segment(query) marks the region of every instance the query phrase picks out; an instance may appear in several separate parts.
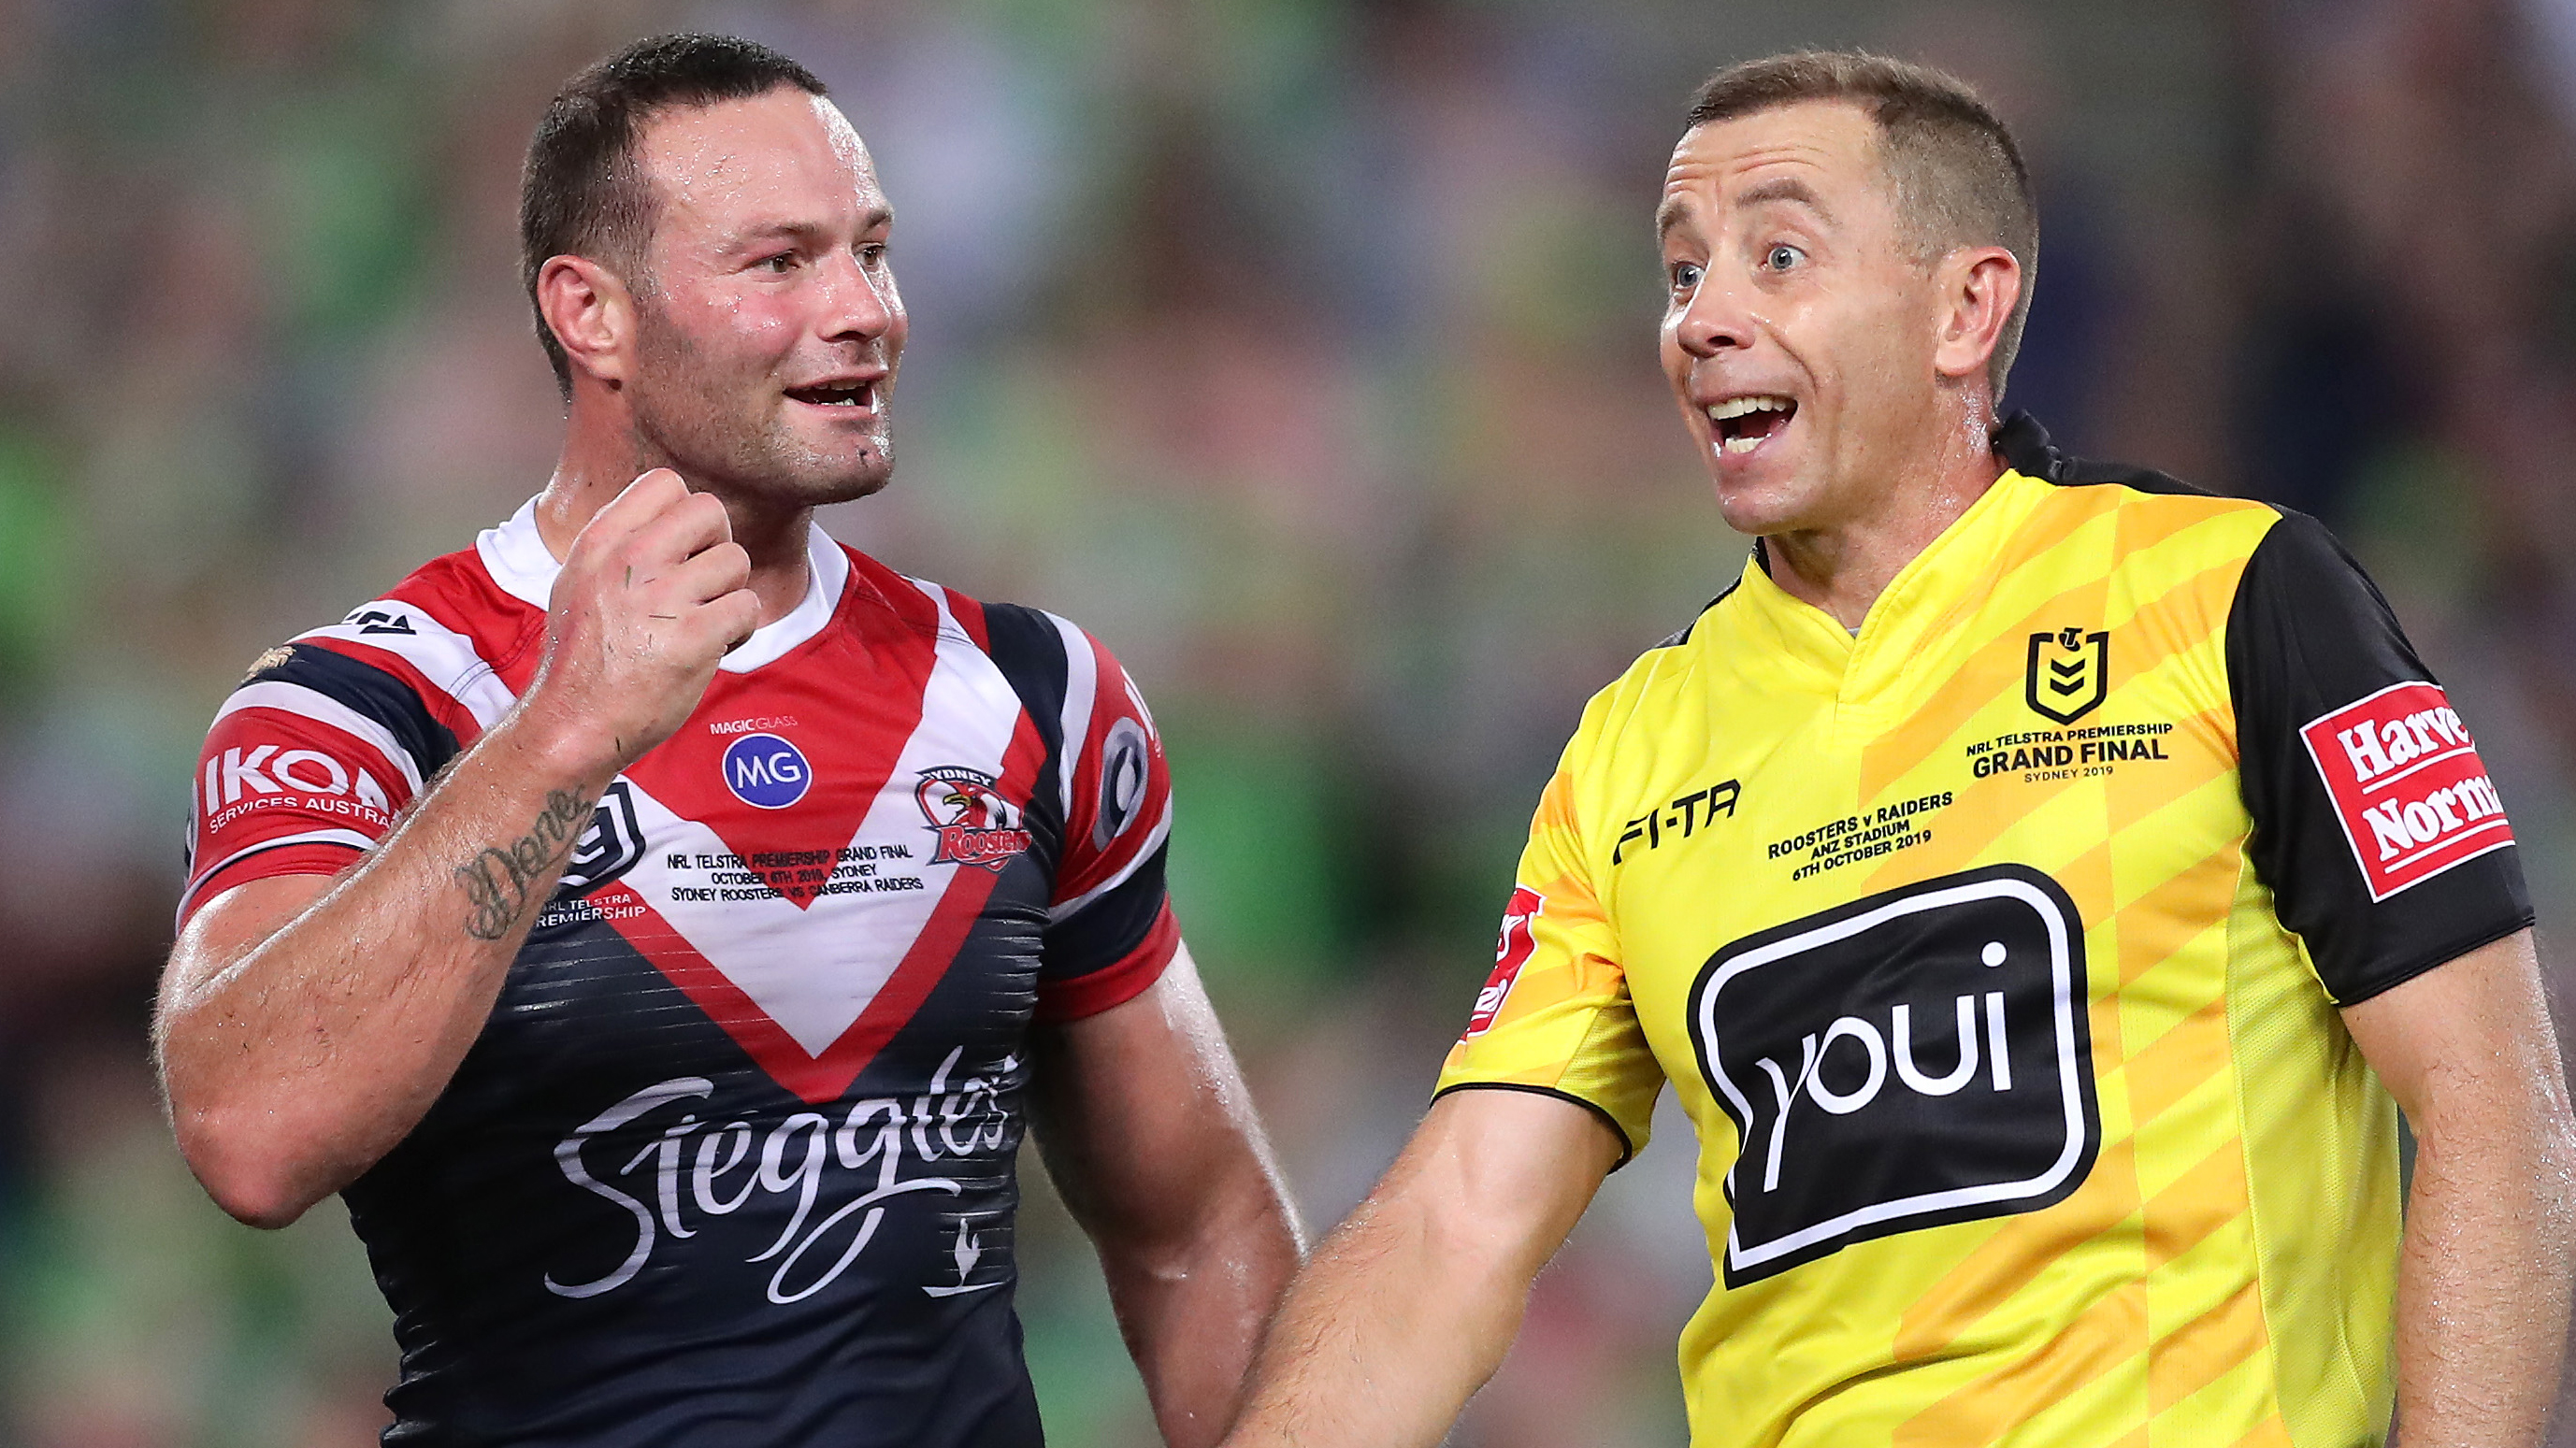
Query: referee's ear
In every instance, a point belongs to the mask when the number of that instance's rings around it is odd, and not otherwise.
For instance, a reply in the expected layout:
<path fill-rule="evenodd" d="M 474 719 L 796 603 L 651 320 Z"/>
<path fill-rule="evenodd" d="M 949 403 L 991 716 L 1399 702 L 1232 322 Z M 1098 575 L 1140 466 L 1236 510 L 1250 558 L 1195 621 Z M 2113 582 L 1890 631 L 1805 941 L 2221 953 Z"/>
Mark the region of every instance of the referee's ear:
<path fill-rule="evenodd" d="M 541 266 L 535 287 L 539 313 L 566 355 L 576 389 L 584 376 L 615 390 L 628 378 L 636 323 L 635 303 L 623 280 L 590 258 L 566 254 L 549 257 Z"/>
<path fill-rule="evenodd" d="M 1935 266 L 1935 288 L 1940 307 L 1935 341 L 1934 368 L 1944 378 L 1957 383 L 1986 374 L 1989 363 L 2013 314 L 2025 284 L 2020 264 L 2011 251 L 1999 246 L 1964 247 L 1947 255 Z"/>

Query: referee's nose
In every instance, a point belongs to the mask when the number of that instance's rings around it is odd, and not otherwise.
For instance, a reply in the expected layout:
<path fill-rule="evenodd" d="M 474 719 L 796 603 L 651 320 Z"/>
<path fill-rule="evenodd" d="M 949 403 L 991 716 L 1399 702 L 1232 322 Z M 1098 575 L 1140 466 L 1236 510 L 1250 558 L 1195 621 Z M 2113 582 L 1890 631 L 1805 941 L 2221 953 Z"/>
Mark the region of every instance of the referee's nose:
<path fill-rule="evenodd" d="M 1703 272 L 1687 303 L 1674 318 L 1672 328 L 1676 343 L 1693 357 L 1708 358 L 1751 344 L 1755 328 L 1749 289 L 1739 281 L 1729 280 L 1723 267 L 1712 266 Z"/>

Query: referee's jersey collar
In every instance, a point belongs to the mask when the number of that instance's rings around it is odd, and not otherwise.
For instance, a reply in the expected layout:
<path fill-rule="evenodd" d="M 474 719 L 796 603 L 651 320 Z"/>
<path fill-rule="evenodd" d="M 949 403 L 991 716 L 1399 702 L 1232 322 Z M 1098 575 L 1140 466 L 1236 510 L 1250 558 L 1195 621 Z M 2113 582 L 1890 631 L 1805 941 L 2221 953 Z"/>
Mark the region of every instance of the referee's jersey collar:
<path fill-rule="evenodd" d="M 719 668 L 730 673 L 746 673 L 773 661 L 822 631 L 835 613 L 851 571 L 848 556 L 816 521 L 809 526 L 808 551 L 809 577 L 806 594 L 788 614 L 760 628 L 720 660 Z M 535 498 L 530 498 L 505 522 L 478 535 L 476 551 L 489 576 L 504 592 L 543 611 L 550 607 L 551 590 L 562 567 L 544 543 L 534 517 Z"/>
<path fill-rule="evenodd" d="M 1938 653 L 1937 644 L 1992 589 L 2010 539 L 2050 491 L 2049 484 L 2009 469 L 1895 576 L 1872 605 L 1856 634 L 1818 607 L 1785 591 L 1764 568 L 1763 550 L 1748 558 L 1737 597 L 1760 641 L 1817 672 L 1822 687 L 1851 701 L 1894 683 L 1912 660 Z"/>

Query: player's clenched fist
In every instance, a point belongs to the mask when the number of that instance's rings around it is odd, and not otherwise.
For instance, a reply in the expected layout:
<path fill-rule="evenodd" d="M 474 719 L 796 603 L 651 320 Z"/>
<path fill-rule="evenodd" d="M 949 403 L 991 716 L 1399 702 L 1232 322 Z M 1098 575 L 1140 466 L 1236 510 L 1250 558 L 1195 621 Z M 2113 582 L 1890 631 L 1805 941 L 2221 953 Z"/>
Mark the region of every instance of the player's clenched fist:
<path fill-rule="evenodd" d="M 748 589 L 749 555 L 732 539 L 726 510 L 714 496 L 691 493 L 675 471 L 658 469 L 644 473 L 593 516 L 574 541 L 552 590 L 546 655 L 528 696 L 531 713 L 541 710 L 620 770 L 678 729 L 707 689 L 722 655 L 749 636 L 757 624 L 758 598 Z"/>

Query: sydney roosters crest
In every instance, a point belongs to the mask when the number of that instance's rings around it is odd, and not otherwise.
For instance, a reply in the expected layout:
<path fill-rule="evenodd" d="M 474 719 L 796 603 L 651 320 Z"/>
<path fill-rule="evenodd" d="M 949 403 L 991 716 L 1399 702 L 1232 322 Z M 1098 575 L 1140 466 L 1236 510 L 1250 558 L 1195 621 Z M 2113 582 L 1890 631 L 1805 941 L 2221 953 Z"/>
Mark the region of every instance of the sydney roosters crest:
<path fill-rule="evenodd" d="M 930 863 L 955 863 L 985 867 L 998 873 L 1010 858 L 1029 848 L 1033 837 L 1025 827 L 1024 812 L 995 790 L 995 776 L 961 766 L 941 766 L 922 771 L 915 797 L 939 843 Z"/>

